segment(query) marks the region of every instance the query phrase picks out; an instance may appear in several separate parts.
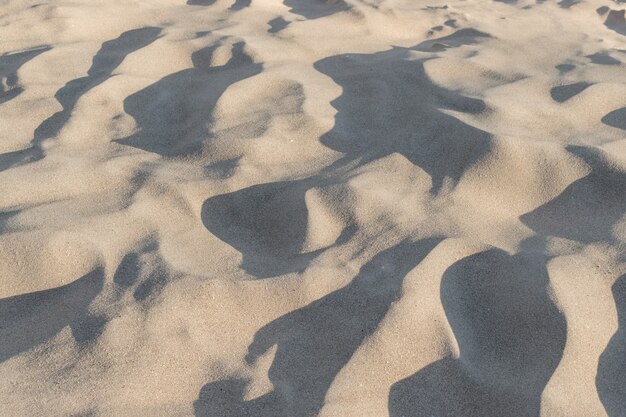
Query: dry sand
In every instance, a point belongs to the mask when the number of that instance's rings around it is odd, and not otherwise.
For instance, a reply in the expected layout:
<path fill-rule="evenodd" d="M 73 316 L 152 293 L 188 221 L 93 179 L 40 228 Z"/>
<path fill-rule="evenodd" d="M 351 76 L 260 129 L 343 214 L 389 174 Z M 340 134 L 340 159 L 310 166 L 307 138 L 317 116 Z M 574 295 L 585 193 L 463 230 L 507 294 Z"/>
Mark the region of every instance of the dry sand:
<path fill-rule="evenodd" d="M 624 0 L 336 0 L 54 0 L 42 3 L 25 0 L 0 0 L 0 416 L 394 417 L 626 416 L 626 25 Z"/>

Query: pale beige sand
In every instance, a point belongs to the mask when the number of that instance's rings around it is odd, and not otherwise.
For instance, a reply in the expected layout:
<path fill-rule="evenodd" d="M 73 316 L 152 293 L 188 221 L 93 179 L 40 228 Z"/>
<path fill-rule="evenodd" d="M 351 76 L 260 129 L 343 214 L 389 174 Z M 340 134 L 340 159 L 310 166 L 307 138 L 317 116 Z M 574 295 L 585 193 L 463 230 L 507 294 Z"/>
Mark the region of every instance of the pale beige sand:
<path fill-rule="evenodd" d="M 47 2 L 0 0 L 0 416 L 206 416 L 217 417 L 626 416 L 626 4 L 620 0 L 431 0 L 148 0 L 54 0 Z"/>

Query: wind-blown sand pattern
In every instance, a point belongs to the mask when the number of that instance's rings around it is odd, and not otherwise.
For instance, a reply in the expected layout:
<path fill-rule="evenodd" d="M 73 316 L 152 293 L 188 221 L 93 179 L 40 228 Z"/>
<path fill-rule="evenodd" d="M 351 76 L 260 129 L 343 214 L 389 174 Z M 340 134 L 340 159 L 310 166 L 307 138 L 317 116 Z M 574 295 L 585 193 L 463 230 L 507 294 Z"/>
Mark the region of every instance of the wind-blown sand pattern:
<path fill-rule="evenodd" d="M 626 416 L 626 4 L 621 0 L 430 0 L 166 0 L 144 1 L 92 0 L 38 2 L 0 0 L 0 416 L 393 417 Z"/>

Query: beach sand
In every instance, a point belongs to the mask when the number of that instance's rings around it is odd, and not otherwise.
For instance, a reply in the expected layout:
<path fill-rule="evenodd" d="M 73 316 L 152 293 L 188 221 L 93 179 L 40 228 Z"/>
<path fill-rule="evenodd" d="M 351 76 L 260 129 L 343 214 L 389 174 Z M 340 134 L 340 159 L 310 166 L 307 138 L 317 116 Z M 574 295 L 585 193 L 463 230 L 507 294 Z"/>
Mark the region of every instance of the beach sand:
<path fill-rule="evenodd" d="M 391 417 L 626 416 L 626 4 L 621 0 L 337 0 L 54 0 L 42 3 L 25 0 L 0 0 L 0 416 Z"/>

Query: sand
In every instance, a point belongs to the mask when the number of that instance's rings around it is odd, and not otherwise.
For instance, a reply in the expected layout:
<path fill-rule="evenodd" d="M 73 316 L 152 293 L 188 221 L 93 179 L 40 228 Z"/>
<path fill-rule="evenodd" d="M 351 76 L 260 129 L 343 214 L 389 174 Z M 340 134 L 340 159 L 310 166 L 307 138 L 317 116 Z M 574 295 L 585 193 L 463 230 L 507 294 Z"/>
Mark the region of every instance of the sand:
<path fill-rule="evenodd" d="M 54 0 L 42 3 L 26 0 L 0 0 L 0 416 L 393 417 L 626 416 L 626 4 L 621 0 L 335 0 Z"/>

